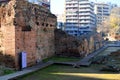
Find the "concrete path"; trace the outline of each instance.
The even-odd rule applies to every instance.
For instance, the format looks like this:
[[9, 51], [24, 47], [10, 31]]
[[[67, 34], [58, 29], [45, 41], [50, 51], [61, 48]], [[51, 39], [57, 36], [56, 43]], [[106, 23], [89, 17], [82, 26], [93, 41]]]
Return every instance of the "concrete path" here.
[[52, 61], [48, 61], [48, 62], [36, 65], [36, 66], [31, 67], [24, 69], [21, 71], [19, 71], [15, 73], [3, 76], [0, 77], [0, 80], [14, 80], [16, 77], [24, 75], [38, 70], [53, 64], [55, 63]]
[[91, 62], [90, 59], [91, 59], [102, 51], [106, 49], [108, 47], [120, 47], [120, 42], [118, 43], [119, 42], [114, 42], [116, 43], [108, 44], [105, 46], [101, 48], [96, 51], [85, 57], [81, 60], [76, 63], [75, 66], [90, 66]]
[[77, 66], [89, 66], [91, 63], [90, 59], [91, 59], [99, 53], [107, 48], [107, 46], [105, 46], [96, 51], [92, 53], [85, 57], [81, 60], [76, 63]]

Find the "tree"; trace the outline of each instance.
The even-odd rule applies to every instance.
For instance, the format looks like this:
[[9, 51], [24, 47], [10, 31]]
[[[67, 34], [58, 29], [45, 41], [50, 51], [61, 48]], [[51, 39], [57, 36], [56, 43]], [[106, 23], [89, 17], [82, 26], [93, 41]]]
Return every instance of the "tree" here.
[[115, 34], [119, 32], [120, 28], [120, 7], [115, 7], [117, 8], [113, 8], [111, 11], [111, 15], [110, 17], [111, 23], [110, 21], [111, 25], [110, 23], [112, 29], [114, 29], [110, 31]]
[[99, 33], [100, 32], [107, 33], [113, 35], [120, 33], [120, 7], [115, 7], [117, 8], [113, 8], [111, 11], [111, 13], [109, 17], [109, 18], [102, 22], [102, 23], [98, 28]]
[[109, 24], [110, 26], [109, 19], [106, 19], [106, 20], [101, 23], [101, 24], [97, 26], [97, 31], [105, 35], [109, 33], [110, 29]]

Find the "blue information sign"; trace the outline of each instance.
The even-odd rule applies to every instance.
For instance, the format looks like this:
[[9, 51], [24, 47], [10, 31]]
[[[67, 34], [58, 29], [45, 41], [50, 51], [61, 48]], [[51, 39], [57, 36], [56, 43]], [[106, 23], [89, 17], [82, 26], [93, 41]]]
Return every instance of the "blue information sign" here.
[[27, 56], [26, 52], [22, 52], [21, 56], [22, 60], [21, 58], [22, 62], [21, 60], [22, 64], [22, 66], [20, 67], [25, 68], [27, 67]]

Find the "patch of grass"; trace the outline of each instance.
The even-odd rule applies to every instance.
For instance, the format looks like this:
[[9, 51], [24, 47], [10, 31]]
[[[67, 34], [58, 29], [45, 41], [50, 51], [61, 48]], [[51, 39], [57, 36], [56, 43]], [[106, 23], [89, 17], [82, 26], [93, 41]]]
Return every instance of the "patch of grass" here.
[[[112, 72], [100, 71], [100, 70], [104, 64], [93, 64], [89, 67], [86, 67], [74, 68], [71, 66], [57, 65], [53, 65], [48, 67], [41, 70], [39, 70], [35, 72], [28, 74], [18, 78], [17, 80], [119, 80], [120, 76], [120, 74], [118, 73]], [[81, 59], [79, 58], [74, 58], [58, 57], [54, 57], [47, 59], [46, 59], [42, 61], [46, 62], [50, 60], [62, 62], [77, 61]], [[107, 54], [107, 53], [112, 51], [110, 47], [109, 49], [106, 50], [106, 52], [102, 53], [100, 55], [96, 55], [98, 56]], [[111, 57], [110, 59], [114, 59], [116, 63], [120, 62], [120, 60], [119, 59], [115, 57]], [[107, 62], [113, 64], [114, 62], [113, 60], [113, 62], [110, 60]]]
[[17, 79], [18, 80], [110, 80], [117, 79], [115, 80], [119, 79], [120, 75], [120, 74], [113, 73], [107, 72], [101, 72], [100, 69], [102, 65], [98, 65], [94, 64], [94, 65], [89, 66], [91, 67], [86, 67], [74, 68], [70, 66], [63, 66], [53, 65], [51, 66], [38, 71], [30, 74], [28, 74]]
[[[120, 80], [120, 74], [118, 73], [113, 72], [101, 71], [100, 70], [104, 64], [93, 64], [89, 67], [86, 67], [74, 68], [71, 66], [57, 65], [53, 65], [48, 67], [41, 70], [39, 70], [35, 72], [28, 74], [18, 78], [17, 80]], [[77, 61], [81, 59], [79, 58], [74, 58], [58, 57], [51, 57], [53, 58], [49, 58], [42, 61], [46, 62], [50, 60], [62, 62]], [[108, 59], [108, 63], [114, 64], [114, 60], [112, 63], [111, 59], [115, 60], [115, 63], [118, 62], [116, 63], [120, 62], [120, 60], [119, 59], [115, 57], [111, 57], [109, 61]], [[112, 48], [107, 48], [109, 49], [105, 50], [106, 51], [102, 53], [102, 52], [98, 55], [97, 56], [108, 54], [109, 51], [109, 54], [112, 50], [113, 52]]]
[[6, 75], [9, 74], [14, 73], [16, 71], [14, 69], [3, 66], [0, 66], [0, 76]]
[[59, 57], [55, 56], [47, 59], [44, 59], [43, 62], [46, 62], [50, 60], [52, 61], [61, 62], [73, 62], [78, 61], [82, 58], [75, 58], [63, 57]]
[[113, 65], [112, 64], [120, 67], [120, 57], [119, 59], [120, 56], [109, 56], [110, 60], [106, 63]]
[[4, 74], [5, 75], [10, 74], [16, 72], [14, 70], [6, 69], [3, 70]]

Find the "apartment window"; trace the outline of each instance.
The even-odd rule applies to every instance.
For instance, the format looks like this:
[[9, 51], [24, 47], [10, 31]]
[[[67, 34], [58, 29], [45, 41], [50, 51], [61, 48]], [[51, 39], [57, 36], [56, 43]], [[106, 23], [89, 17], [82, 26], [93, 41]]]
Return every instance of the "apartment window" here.
[[98, 9], [102, 9], [102, 7], [97, 7]]

